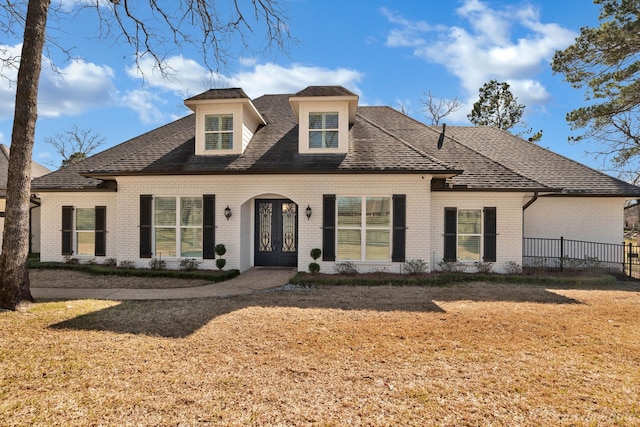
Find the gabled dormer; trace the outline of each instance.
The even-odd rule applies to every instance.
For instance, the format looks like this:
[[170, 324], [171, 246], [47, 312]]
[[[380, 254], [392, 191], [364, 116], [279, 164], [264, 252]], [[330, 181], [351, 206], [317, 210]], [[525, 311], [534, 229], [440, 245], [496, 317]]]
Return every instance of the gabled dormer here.
[[349, 128], [355, 121], [358, 99], [357, 95], [340, 86], [310, 86], [290, 97], [289, 102], [298, 120], [299, 128], [299, 153], [304, 154], [348, 153], [348, 136]]
[[242, 154], [247, 145], [260, 125], [265, 125], [266, 123], [243, 90], [239, 88], [231, 88], [227, 89], [211, 89], [205, 92], [185, 100], [184, 104], [196, 113], [195, 155], [215, 155]]

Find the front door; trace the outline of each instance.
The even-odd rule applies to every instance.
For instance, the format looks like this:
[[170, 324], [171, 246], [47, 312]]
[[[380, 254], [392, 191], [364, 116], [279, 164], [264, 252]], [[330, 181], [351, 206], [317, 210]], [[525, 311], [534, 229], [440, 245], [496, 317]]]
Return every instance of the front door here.
[[254, 265], [259, 266], [282, 266], [293, 267], [297, 266], [297, 230], [298, 226], [297, 205], [290, 200], [274, 199], [257, 199], [255, 203], [255, 252]]

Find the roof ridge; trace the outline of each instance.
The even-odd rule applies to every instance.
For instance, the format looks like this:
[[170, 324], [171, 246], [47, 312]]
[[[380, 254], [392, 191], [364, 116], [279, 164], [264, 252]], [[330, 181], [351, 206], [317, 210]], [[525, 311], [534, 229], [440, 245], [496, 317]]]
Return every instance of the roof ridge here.
[[[462, 171], [442, 161], [431, 156], [425, 152], [387, 129], [378, 124], [372, 120], [364, 116], [360, 112], [356, 112], [356, 115], [366, 122], [400, 142], [410, 149], [414, 151], [425, 158], [430, 160], [452, 171], [459, 171], [460, 174]], [[416, 120], [416, 122], [426, 127], [428, 127], [422, 123]], [[385, 106], [379, 106], [386, 109], [391, 107]], [[403, 115], [406, 117], [410, 118], [409, 116]]]
[[[484, 154], [464, 143], [459, 140], [453, 136], [447, 135], [445, 129], [444, 137], [453, 141], [470, 150], [480, 156], [488, 160], [493, 163], [501, 166], [519, 176], [533, 182], [540, 184], [541, 186], [549, 188], [550, 191], [562, 191], [562, 189], [558, 189], [550, 186], [545, 183], [538, 180], [530, 177]], [[438, 133], [443, 133], [436, 130], [434, 126], [426, 126], [431, 132]], [[472, 128], [476, 126], [450, 126], [453, 127], [461, 127]]]

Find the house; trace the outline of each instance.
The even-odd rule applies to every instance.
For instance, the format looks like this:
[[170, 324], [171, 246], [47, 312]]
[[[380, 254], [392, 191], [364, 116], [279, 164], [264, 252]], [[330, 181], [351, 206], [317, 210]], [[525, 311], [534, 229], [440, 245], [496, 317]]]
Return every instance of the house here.
[[83, 260], [113, 258], [147, 268], [151, 259], [160, 258], [171, 268], [178, 268], [180, 259], [193, 258], [202, 261], [201, 268], [215, 268], [215, 244], [226, 245], [226, 267], [243, 271], [255, 266], [292, 266], [306, 272], [312, 248], [322, 248], [321, 271], [332, 273], [337, 263], [352, 262], [361, 271], [401, 272], [403, 261], [421, 259], [433, 270], [443, 260], [493, 263], [497, 272], [508, 262], [522, 263], [523, 236], [566, 238], [620, 244], [623, 231], [623, 208], [625, 200], [640, 197], [640, 188], [606, 175], [501, 130], [489, 127], [429, 127], [387, 106], [358, 106], [358, 96], [340, 86], [312, 86], [293, 94], [265, 95], [252, 100], [240, 88], [212, 89], [184, 101], [194, 113], [34, 181], [32, 189], [42, 202], [42, 261], [62, 261], [68, 256]]
[[[6, 190], [8, 174], [8, 167], [10, 152], [10, 148], [4, 144], [0, 144], [0, 251], [2, 246], [4, 223], [6, 200]], [[29, 248], [30, 252], [40, 252], [40, 202], [36, 197], [32, 197], [30, 205], [30, 237]], [[43, 175], [51, 171], [39, 163], [32, 161], [31, 175], [32, 179]]]

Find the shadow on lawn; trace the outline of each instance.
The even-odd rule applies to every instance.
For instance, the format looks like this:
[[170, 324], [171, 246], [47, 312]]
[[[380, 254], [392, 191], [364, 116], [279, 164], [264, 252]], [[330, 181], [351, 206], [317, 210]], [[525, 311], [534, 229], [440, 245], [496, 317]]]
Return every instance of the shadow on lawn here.
[[381, 286], [375, 287], [357, 287], [341, 286], [304, 290], [271, 292], [227, 298], [209, 298], [181, 300], [124, 301], [117, 305], [83, 315], [52, 325], [54, 329], [91, 330], [178, 338], [187, 337], [214, 319], [250, 307], [272, 307], [287, 308], [392, 312], [393, 311], [445, 313], [436, 301], [511, 302], [557, 304], [581, 304], [580, 301], [551, 292], [540, 286], [470, 284], [451, 287], [422, 288]]

